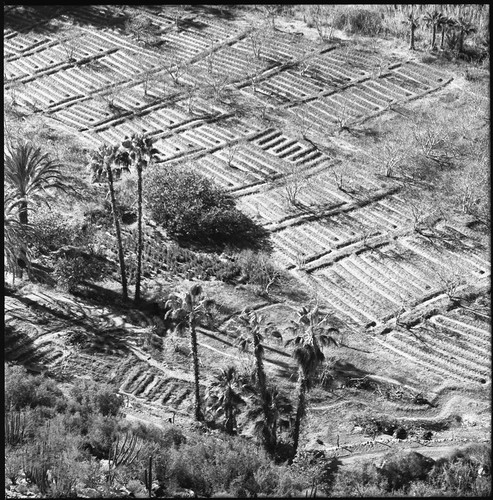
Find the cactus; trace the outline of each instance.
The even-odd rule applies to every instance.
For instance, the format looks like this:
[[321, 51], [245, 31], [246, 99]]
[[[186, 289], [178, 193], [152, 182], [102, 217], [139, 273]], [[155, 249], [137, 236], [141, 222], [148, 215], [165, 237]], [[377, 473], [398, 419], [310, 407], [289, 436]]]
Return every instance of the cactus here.
[[11, 445], [16, 445], [22, 442], [24, 438], [26, 427], [26, 419], [25, 415], [18, 411], [9, 410], [5, 415], [5, 442]]
[[151, 498], [152, 494], [152, 478], [153, 480], [152, 473], [152, 463], [153, 459], [152, 454], [149, 458], [149, 469], [145, 469], [144, 472], [144, 482], [146, 487], [148, 491], [149, 498]]

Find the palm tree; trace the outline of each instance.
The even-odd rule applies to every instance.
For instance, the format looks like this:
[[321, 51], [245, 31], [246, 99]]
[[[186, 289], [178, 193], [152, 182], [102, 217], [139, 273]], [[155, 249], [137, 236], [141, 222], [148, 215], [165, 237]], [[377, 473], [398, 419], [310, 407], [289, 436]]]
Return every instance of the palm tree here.
[[108, 185], [113, 215], [113, 219], [117, 241], [119, 262], [121, 274], [123, 300], [128, 300], [128, 294], [126, 272], [123, 247], [120, 223], [117, 208], [114, 186], [114, 173], [119, 176], [122, 170], [127, 170], [129, 161], [127, 155], [116, 146], [112, 146], [104, 144], [98, 149], [90, 154], [88, 167], [91, 172], [91, 182], [101, 182], [105, 179]]
[[142, 135], [133, 134], [130, 139], [127, 139], [122, 142], [122, 146], [128, 151], [128, 154], [136, 169], [137, 175], [138, 213], [138, 237], [137, 260], [136, 280], [134, 302], [138, 303], [140, 298], [142, 263], [143, 243], [142, 226], [143, 212], [142, 193], [143, 189], [142, 174], [144, 168], [148, 166], [158, 152], [158, 150], [152, 148], [153, 141], [149, 138], [146, 138]]
[[460, 55], [463, 51], [465, 38], [471, 34], [476, 32], [476, 29], [470, 21], [465, 18], [461, 16], [456, 20], [455, 25], [459, 32], [459, 45], [458, 50]]
[[426, 13], [423, 19], [427, 26], [432, 28], [432, 34], [431, 47], [433, 51], [436, 47], [436, 34], [437, 26], [442, 22], [441, 20], [444, 16], [436, 10]]
[[175, 325], [175, 330], [182, 331], [188, 327], [190, 335], [190, 344], [193, 362], [195, 392], [194, 409], [194, 413], [196, 421], [203, 421], [204, 418], [201, 410], [199, 360], [198, 356], [196, 326], [197, 326], [197, 320], [199, 316], [208, 314], [208, 309], [212, 301], [202, 297], [202, 289], [200, 285], [196, 284], [191, 287], [189, 292], [185, 294], [183, 299], [173, 294], [168, 297], [165, 306], [168, 310], [165, 315], [165, 319], [170, 319], [174, 321]]
[[293, 437], [293, 458], [296, 454], [298, 448], [301, 423], [306, 411], [306, 395], [312, 385], [314, 376], [325, 357], [323, 353], [323, 347], [331, 344], [338, 345], [337, 341], [328, 334], [339, 330], [325, 326], [328, 316], [321, 318], [318, 306], [316, 306], [311, 310], [304, 306], [298, 313], [298, 319], [292, 322], [294, 325], [286, 330], [296, 335], [293, 338], [287, 341], [286, 345], [292, 343], [296, 346], [292, 354], [298, 365], [297, 407], [294, 426]]
[[[269, 398], [267, 393], [266, 376], [263, 361], [265, 352], [262, 343], [264, 337], [262, 333], [268, 333], [274, 337], [282, 340], [281, 334], [277, 331], [272, 323], [263, 324], [265, 318], [254, 311], [249, 312], [246, 308], [238, 317], [241, 324], [247, 331], [247, 335], [239, 336], [238, 343], [241, 350], [246, 351], [249, 345], [253, 344], [253, 354], [255, 358], [256, 368], [255, 373], [256, 383], [258, 388], [264, 415], [264, 419], [266, 423], [271, 421]], [[275, 436], [270, 433], [271, 426], [266, 425], [262, 434], [266, 450], [270, 453], [274, 453], [276, 442]]]
[[224, 416], [224, 426], [227, 433], [231, 435], [235, 434], [237, 425], [236, 417], [239, 413], [239, 406], [246, 403], [240, 394], [242, 385], [235, 367], [231, 366], [221, 370], [217, 376], [215, 381], [210, 384], [206, 390], [205, 396], [214, 415], [218, 417]]
[[443, 15], [441, 15], [437, 25], [439, 29], [440, 27], [441, 32], [441, 36], [440, 49], [443, 50], [444, 48], [444, 43], [445, 35], [449, 29], [455, 25], [455, 21], [453, 19]]
[[26, 225], [28, 221], [28, 209], [33, 202], [45, 202], [49, 207], [48, 200], [53, 195], [48, 191], [58, 189], [66, 192], [70, 187], [64, 182], [64, 178], [60, 170], [61, 165], [50, 159], [47, 154], [43, 154], [41, 148], [29, 142], [20, 142], [16, 145], [8, 141], [4, 155], [4, 178], [7, 184], [12, 187], [19, 202], [18, 211], [20, 223]]
[[12, 273], [14, 282], [16, 273], [21, 269], [29, 266], [29, 259], [27, 253], [27, 244], [26, 242], [32, 231], [32, 226], [28, 223], [24, 224], [19, 221], [18, 216], [19, 206], [25, 202], [25, 200], [17, 198], [17, 194], [12, 187], [5, 186], [4, 193], [4, 257], [7, 269]]
[[256, 393], [253, 396], [253, 405], [248, 413], [248, 417], [255, 420], [255, 425], [254, 432], [263, 442], [267, 452], [274, 456], [278, 445], [278, 430], [289, 425], [290, 421], [289, 417], [293, 409], [290, 399], [280, 392], [276, 387], [268, 386], [262, 396]]
[[415, 50], [415, 31], [418, 27], [419, 16], [415, 15], [413, 11], [411, 11], [403, 22], [409, 25], [410, 33], [410, 46], [409, 50]]

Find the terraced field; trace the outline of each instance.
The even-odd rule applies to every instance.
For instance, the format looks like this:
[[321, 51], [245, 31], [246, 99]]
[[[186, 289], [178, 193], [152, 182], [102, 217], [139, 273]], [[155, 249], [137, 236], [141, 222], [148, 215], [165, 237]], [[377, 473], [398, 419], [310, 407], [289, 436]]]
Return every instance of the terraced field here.
[[[424, 372], [461, 385], [491, 383], [490, 324], [488, 313], [474, 313], [452, 305], [447, 277], [452, 271], [461, 279], [460, 291], [488, 296], [491, 265], [486, 250], [476, 247], [467, 234], [459, 234], [461, 245], [447, 244], [455, 228], [443, 226], [432, 239], [416, 232], [411, 208], [400, 196], [402, 184], [352, 165], [336, 139], [342, 124], [354, 126], [394, 112], [393, 108], [444, 90], [455, 76], [414, 60], [372, 52], [339, 40], [321, 45], [294, 34], [276, 31], [264, 38], [259, 55], [252, 51], [255, 28], [245, 19], [230, 21], [201, 13], [192, 15], [181, 25], [165, 15], [145, 14], [158, 32], [151, 47], [118, 29], [106, 26], [104, 7], [77, 9], [78, 25], [68, 21], [74, 10], [67, 6], [51, 19], [8, 13], [4, 33], [4, 88], [24, 112], [53, 120], [94, 145], [117, 142], [137, 131], [155, 139], [161, 167], [185, 161], [232, 193], [241, 209], [271, 232], [275, 260], [318, 298], [323, 308], [355, 335], [370, 335], [370, 344]], [[64, 311], [61, 297], [6, 298], [6, 324], [11, 327], [6, 357], [58, 373], [90, 373], [93, 378], [105, 380], [110, 372], [130, 401], [162, 419], [174, 411], [186, 416], [190, 413], [192, 385], [186, 358], [172, 366], [152, 359], [142, 349], [144, 328], [74, 302]], [[199, 336], [204, 366], [215, 367], [218, 361], [238, 356], [227, 331], [203, 331]], [[166, 271], [167, 237], [149, 225], [145, 237], [144, 266], [151, 279]], [[114, 332], [99, 342], [91, 340], [94, 351], [71, 354], [63, 347], [70, 321], [80, 321], [80, 328]], [[268, 369], [283, 377], [295, 368], [287, 350], [266, 340]], [[294, 205], [287, 202], [285, 186], [301, 175], [306, 181]], [[322, 145], [292, 127], [300, 116], [314, 133], [327, 137]], [[235, 106], [228, 97], [214, 98], [213, 85], [219, 78], [242, 106]], [[50, 329], [35, 327], [42, 311], [50, 321]], [[421, 320], [403, 327], [401, 320], [421, 314]], [[279, 120], [261, 118], [262, 109], [279, 116]], [[107, 319], [95, 325], [88, 319], [96, 315]], [[22, 330], [27, 322], [33, 328]]]

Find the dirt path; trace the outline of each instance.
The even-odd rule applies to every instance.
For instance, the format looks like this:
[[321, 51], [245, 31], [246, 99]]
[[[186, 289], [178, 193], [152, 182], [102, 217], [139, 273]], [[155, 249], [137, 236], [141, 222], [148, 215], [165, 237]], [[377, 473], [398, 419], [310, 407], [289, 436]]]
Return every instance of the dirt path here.
[[[449, 445], [429, 446], [407, 447], [399, 448], [403, 450], [411, 450], [431, 458], [436, 459], [447, 455], [459, 446], [459, 444], [447, 444]], [[348, 456], [338, 457], [344, 467], [352, 464], [357, 461], [362, 460], [372, 459], [375, 461], [385, 455], [390, 449], [373, 451], [362, 453], [354, 453]]]

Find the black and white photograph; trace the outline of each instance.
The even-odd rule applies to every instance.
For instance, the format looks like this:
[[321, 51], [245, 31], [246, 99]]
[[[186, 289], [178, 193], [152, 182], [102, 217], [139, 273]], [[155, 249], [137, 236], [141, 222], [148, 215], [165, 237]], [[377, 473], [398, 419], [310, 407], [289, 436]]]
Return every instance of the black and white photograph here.
[[491, 321], [490, 4], [71, 4], [4, 3], [4, 8], [4, 399], [5, 498], [140, 498], [491, 497]]

